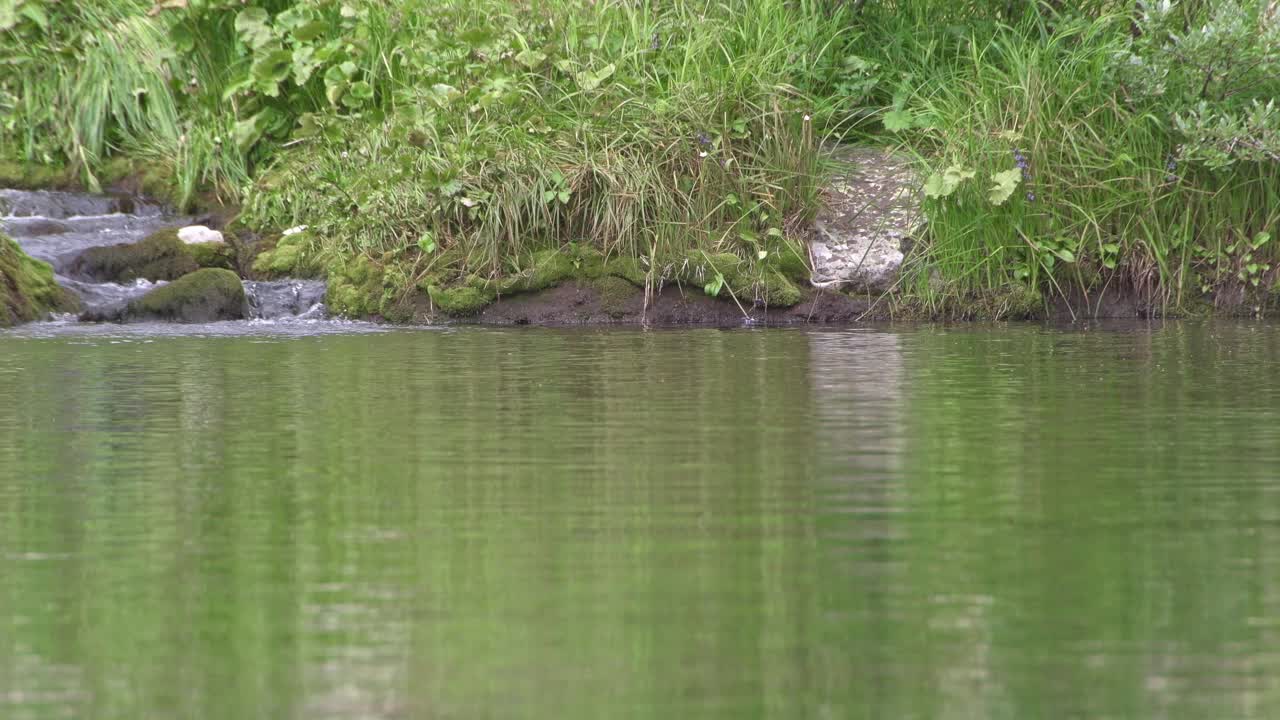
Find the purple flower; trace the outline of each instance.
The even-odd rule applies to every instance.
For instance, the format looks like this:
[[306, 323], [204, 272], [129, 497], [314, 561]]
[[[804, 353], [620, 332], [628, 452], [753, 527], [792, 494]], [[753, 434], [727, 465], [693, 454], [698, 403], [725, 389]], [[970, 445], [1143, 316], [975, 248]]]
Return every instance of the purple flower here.
[[661, 47], [661, 39], [659, 33], [655, 32], [652, 37], [650, 47], [651, 51], [658, 51]]
[[1014, 149], [1013, 152], [1017, 167], [1021, 170], [1022, 179], [1025, 181], [1030, 181], [1032, 177], [1028, 160], [1019, 149]]
[[1036, 196], [1033, 191], [1026, 194], [1026, 200], [1029, 202], [1035, 202]]
[[709, 135], [702, 131], [697, 132], [697, 142], [701, 145], [705, 147], [711, 145], [712, 141]]

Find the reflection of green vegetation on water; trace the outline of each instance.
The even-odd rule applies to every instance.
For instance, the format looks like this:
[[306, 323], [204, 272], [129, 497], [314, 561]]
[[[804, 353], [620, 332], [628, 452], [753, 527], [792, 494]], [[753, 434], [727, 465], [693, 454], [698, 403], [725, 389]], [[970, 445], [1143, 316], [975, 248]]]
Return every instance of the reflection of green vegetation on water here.
[[1060, 717], [1055, 709], [1072, 708], [1081, 716], [1152, 717], [1253, 716], [1269, 685], [1252, 675], [1262, 661], [1253, 649], [1277, 641], [1272, 621], [1280, 606], [1265, 570], [1277, 561], [1265, 548], [1273, 472], [1253, 459], [1269, 433], [1256, 424], [1270, 415], [1269, 398], [1248, 397], [1280, 350], [1275, 333], [1265, 328], [1186, 325], [1129, 333], [1060, 333], [1031, 329], [1004, 332], [996, 342], [987, 331], [915, 334], [918, 364], [907, 406], [931, 410], [906, 413], [913, 451], [906, 454], [908, 510], [898, 527], [917, 536], [908, 555], [898, 559], [917, 593], [903, 614], [930, 631], [922, 650], [930, 659], [930, 683], [942, 688], [951, 714], [961, 717]]
[[1280, 598], [1274, 585], [1275, 393], [1266, 379], [1280, 336], [1265, 326], [1234, 325], [1070, 334], [1023, 327], [887, 332], [443, 332], [301, 338], [0, 339], [0, 692], [22, 717], [603, 717], [979, 717], [999, 719], [1139, 716], [1272, 718]]
[[[711, 332], [690, 335], [575, 335], [373, 336], [268, 344], [192, 339], [88, 348], [66, 366], [58, 343], [30, 343], [32, 382], [0, 390], [0, 464], [19, 473], [0, 482], [32, 525], [2, 512], [0, 617], [27, 617], [0, 649], [0, 690], [78, 686], [86, 697], [66, 699], [84, 717], [169, 714], [187, 717], [349, 717], [356, 713], [485, 716], [519, 706], [523, 715], [595, 717], [622, 704], [657, 717], [696, 698], [713, 698], [738, 715], [753, 713], [765, 685], [772, 706], [792, 709], [801, 671], [785, 653], [805, 610], [795, 590], [812, 586], [807, 555], [811, 450], [804, 440], [805, 410], [787, 399], [807, 397], [805, 337], [776, 339]], [[31, 420], [45, 430], [18, 438], [10, 430]], [[485, 368], [482, 384], [456, 382], [471, 368]], [[691, 343], [697, 348], [676, 368], [665, 362]], [[24, 413], [39, 407], [62, 407], [37, 419]], [[78, 678], [59, 673], [55, 665], [79, 667]], [[28, 551], [52, 554], [43, 561], [21, 559]], [[766, 415], [778, 425], [741, 422]]]
[[[240, 223], [266, 233], [307, 226], [262, 264], [274, 273], [323, 271], [342, 278], [361, 259], [375, 266], [379, 283], [360, 284], [361, 309], [411, 297], [465, 298], [464, 312], [492, 299], [496, 285], [530, 270], [538, 253], [576, 241], [643, 267], [648, 285], [678, 277], [689, 255], [731, 254], [756, 299], [780, 306], [796, 302], [795, 292], [771, 293], [766, 286], [806, 254], [802, 245], [823, 184], [817, 149], [825, 140], [899, 145], [918, 159], [930, 221], [892, 294], [901, 302], [939, 314], [986, 314], [992, 298], [1136, 297], [1153, 308], [1263, 306], [1280, 275], [1275, 262], [1280, 112], [1266, 103], [1280, 92], [1280, 21], [1266, 3], [1240, 0], [1151, 4], [1139, 13], [1130, 2], [855, 2], [740, 0], [721, 4], [551, 1], [534, 7], [508, 1], [362, 0], [44, 3], [12, 0], [0, 17], [0, 106], [11, 111], [0, 131], [0, 183], [20, 185], [113, 184], [244, 207]], [[700, 267], [697, 286], [726, 298], [717, 268]], [[1021, 312], [997, 302], [991, 312]]]

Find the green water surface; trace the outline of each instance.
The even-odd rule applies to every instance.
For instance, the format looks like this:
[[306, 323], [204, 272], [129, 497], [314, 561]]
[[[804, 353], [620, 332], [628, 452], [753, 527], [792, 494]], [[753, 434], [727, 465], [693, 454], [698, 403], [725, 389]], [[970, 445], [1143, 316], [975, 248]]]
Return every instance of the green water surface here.
[[0, 333], [0, 719], [608, 718], [1280, 718], [1280, 326], [1226, 323], [1110, 326], [1080, 331], [1017, 326], [911, 327], [867, 330], [655, 331], [456, 330], [342, 334]]

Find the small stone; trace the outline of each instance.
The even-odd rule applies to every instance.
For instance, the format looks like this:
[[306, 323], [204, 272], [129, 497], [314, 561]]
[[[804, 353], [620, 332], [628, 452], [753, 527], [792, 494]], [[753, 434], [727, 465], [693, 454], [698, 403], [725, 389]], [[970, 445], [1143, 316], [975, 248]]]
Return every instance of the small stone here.
[[223, 234], [219, 231], [214, 230], [202, 225], [194, 225], [181, 228], [176, 232], [178, 237], [184, 244], [195, 244], [216, 242], [217, 243], [225, 242]]

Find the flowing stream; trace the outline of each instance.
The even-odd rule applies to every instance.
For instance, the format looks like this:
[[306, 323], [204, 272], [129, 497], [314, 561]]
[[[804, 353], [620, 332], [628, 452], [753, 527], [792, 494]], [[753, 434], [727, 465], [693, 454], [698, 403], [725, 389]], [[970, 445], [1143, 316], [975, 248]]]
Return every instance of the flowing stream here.
[[[79, 296], [86, 312], [120, 306], [165, 283], [142, 280], [129, 284], [95, 282], [72, 276], [69, 269], [76, 257], [87, 248], [137, 242], [156, 230], [193, 224], [194, 218], [166, 213], [163, 208], [128, 196], [0, 189], [0, 229], [12, 236], [29, 255], [50, 263], [54, 268], [58, 282]], [[327, 317], [324, 305], [325, 283], [317, 280], [284, 279], [273, 281], [244, 281], [247, 304], [247, 316], [251, 321], [314, 320]]]

